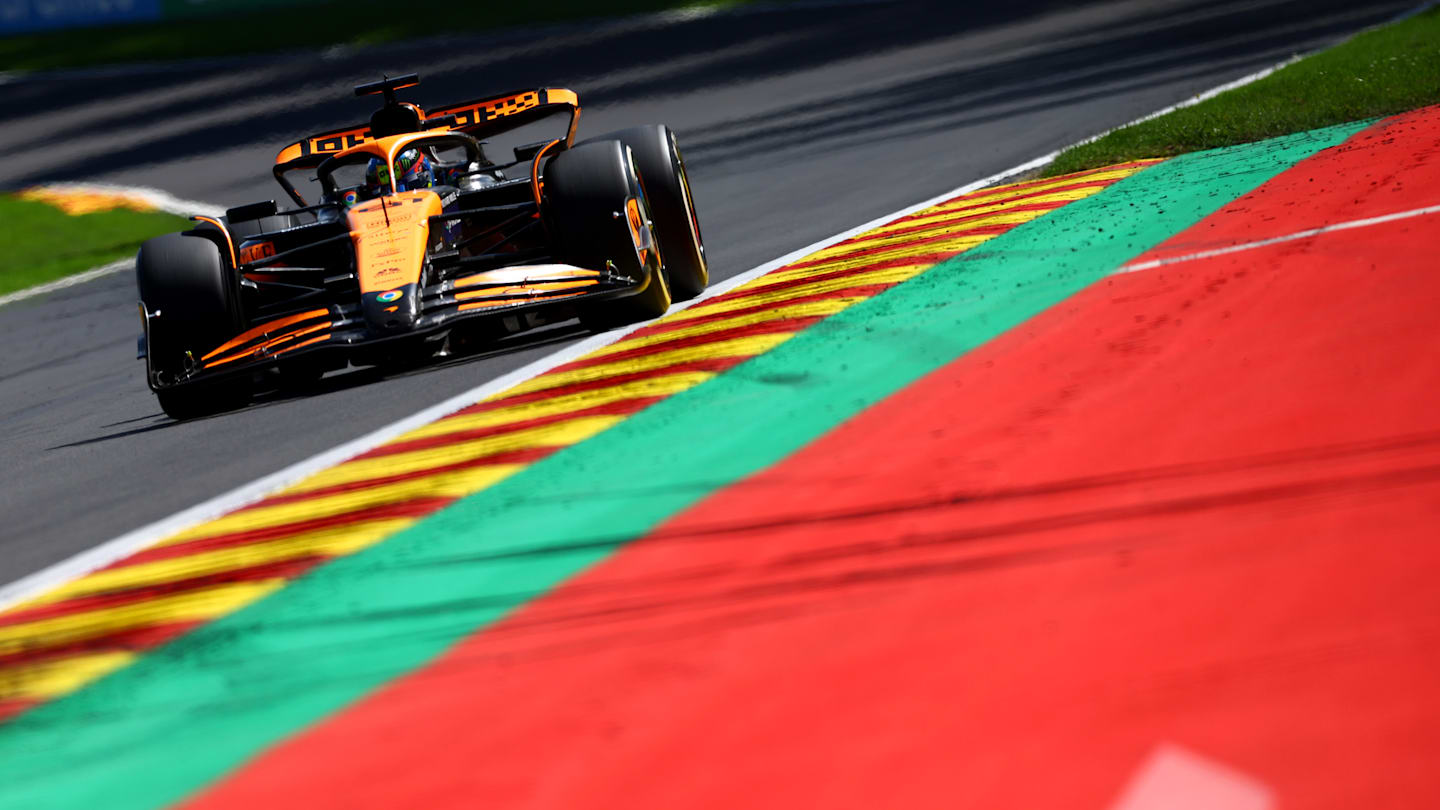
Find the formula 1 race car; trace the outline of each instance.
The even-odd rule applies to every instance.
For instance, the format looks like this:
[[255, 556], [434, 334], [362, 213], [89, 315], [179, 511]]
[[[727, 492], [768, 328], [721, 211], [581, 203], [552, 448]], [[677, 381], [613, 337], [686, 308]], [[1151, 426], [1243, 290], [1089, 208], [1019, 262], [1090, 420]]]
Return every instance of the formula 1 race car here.
[[[384, 104], [365, 125], [323, 132], [283, 148], [272, 171], [296, 207], [281, 211], [273, 200], [231, 208], [223, 218], [194, 217], [196, 228], [148, 240], [139, 251], [136, 266], [148, 383], [166, 414], [181, 420], [243, 405], [263, 380], [310, 381], [349, 364], [388, 367], [411, 364], [442, 353], [460, 339], [471, 344], [572, 316], [596, 330], [658, 317], [673, 302], [698, 295], [708, 282], [705, 252], [685, 170], [673, 133], [665, 126], [634, 127], [575, 144], [580, 109], [575, 92], [553, 88], [514, 92], [427, 111], [396, 98], [396, 91], [419, 83], [414, 74], [355, 87], [356, 96], [383, 94]], [[513, 145], [513, 158], [492, 159], [493, 139], [547, 123], [565, 125], [563, 136]], [[297, 189], [296, 178], [318, 185], [318, 198], [311, 201]]]

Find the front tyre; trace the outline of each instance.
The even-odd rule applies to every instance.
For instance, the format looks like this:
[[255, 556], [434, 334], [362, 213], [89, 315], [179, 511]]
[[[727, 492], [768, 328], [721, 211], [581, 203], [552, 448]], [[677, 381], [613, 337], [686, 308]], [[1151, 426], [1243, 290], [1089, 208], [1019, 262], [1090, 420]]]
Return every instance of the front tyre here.
[[630, 148], [653, 216], [654, 230], [659, 243], [667, 280], [675, 300], [687, 300], [701, 293], [708, 285], [708, 268], [701, 233], [685, 168], [674, 132], [664, 125], [646, 125], [618, 131], [601, 136], [599, 140], [617, 140]]
[[589, 328], [601, 330], [658, 317], [667, 311], [672, 301], [651, 225], [653, 218], [629, 150], [616, 140], [593, 142], [562, 152], [546, 164], [544, 176], [548, 213], [562, 259], [576, 266], [599, 270], [612, 263], [616, 272], [631, 278], [644, 280], [640, 291], [624, 298], [593, 303], [581, 307], [580, 319]]
[[186, 419], [213, 413], [243, 404], [249, 396], [247, 380], [177, 385], [199, 357], [239, 332], [238, 295], [234, 274], [214, 241], [198, 233], [172, 233], [153, 238], [142, 244], [136, 260], [137, 285], [141, 303], [150, 315], [147, 328], [147, 367], [150, 378], [148, 382], [159, 398], [162, 409], [173, 418]]

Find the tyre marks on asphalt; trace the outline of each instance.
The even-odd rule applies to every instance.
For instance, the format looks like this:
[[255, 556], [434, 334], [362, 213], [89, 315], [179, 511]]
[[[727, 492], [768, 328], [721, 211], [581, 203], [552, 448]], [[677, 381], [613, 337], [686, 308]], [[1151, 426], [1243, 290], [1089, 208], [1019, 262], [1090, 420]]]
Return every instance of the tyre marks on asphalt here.
[[960, 196], [845, 240], [723, 294], [660, 319], [617, 342], [306, 479], [262, 501], [173, 535], [112, 564], [0, 614], [0, 720], [80, 688], [194, 627], [233, 612], [277, 590], [317, 564], [370, 547], [459, 499], [507, 478], [540, 458], [593, 436], [658, 401], [695, 386], [782, 343], [802, 329], [919, 274], [946, 259], [1072, 201], [1086, 197], [1156, 161], [1143, 161], [1064, 177], [1019, 183]]
[[[187, 784], [187, 810], [238, 810], [284, 795], [293, 802], [387, 809], [424, 794], [428, 807], [468, 807], [478, 794], [503, 807], [947, 806], [960, 786], [973, 807], [1109, 807], [1148, 750], [1184, 745], [1264, 781], [1286, 807], [1322, 806], [1334, 795], [1362, 795], [1338, 780], [1362, 773], [1377, 797], [1432, 795], [1428, 666], [1425, 542], [1414, 534], [1433, 524], [1436, 435], [1425, 396], [1437, 375], [1411, 348], [1432, 345], [1422, 238], [1367, 246], [1358, 231], [1146, 273], [1106, 276], [1178, 233], [1231, 243], [1237, 234], [1207, 216], [1236, 200], [1219, 222], [1250, 225], [1238, 241], [1312, 225], [1322, 200], [1419, 205], [1374, 185], [1379, 166], [1350, 172], [1359, 189], [1337, 190], [1318, 166], [1360, 143], [1394, 136], [1347, 128], [1178, 158], [847, 310], [748, 364], [455, 506], [382, 547], [326, 568], [260, 607], [266, 625], [236, 644], [261, 670], [309, 668], [310, 645], [336, 639], [302, 697], [255, 689], [244, 700], [325, 703], [291, 715], [238, 755]], [[1237, 802], [1236, 775], [1168, 757], [1142, 771], [1128, 800]], [[75, 724], [135, 689], [166, 699], [197, 687], [146, 660], [66, 712]], [[327, 625], [363, 620], [383, 649], [335, 633], [287, 634], [287, 622], [311, 620], [321, 598]], [[383, 669], [385, 675], [343, 692], [319, 681], [330, 672]], [[198, 655], [231, 624], [203, 630], [170, 649]], [[161, 710], [215, 714], [233, 692]], [[89, 752], [79, 749], [50, 767], [70, 777]], [[235, 736], [254, 725], [217, 721], [204, 736]], [[1423, 165], [1402, 177], [1405, 187], [1425, 189]], [[148, 720], [123, 727], [134, 738], [162, 725]], [[1264, 200], [1278, 185], [1296, 186], [1296, 197]], [[175, 755], [157, 747], [134, 770]], [[1246, 266], [1263, 253], [1285, 267]]]

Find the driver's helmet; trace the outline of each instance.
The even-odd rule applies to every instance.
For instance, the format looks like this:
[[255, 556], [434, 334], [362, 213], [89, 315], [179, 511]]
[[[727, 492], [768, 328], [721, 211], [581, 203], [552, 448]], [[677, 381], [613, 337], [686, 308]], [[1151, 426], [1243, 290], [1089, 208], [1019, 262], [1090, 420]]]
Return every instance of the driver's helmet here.
[[[433, 171], [431, 162], [418, 148], [406, 148], [396, 156], [395, 167], [397, 174], [395, 186], [397, 191], [408, 191], [429, 188], [433, 185]], [[372, 198], [389, 192], [390, 178], [389, 169], [385, 162], [378, 158], [372, 158], [368, 163], [365, 175], [366, 198]]]
[[397, 191], [412, 191], [432, 187], [434, 178], [431, 161], [419, 149], [409, 148], [400, 152], [395, 161], [395, 169], [397, 173]]

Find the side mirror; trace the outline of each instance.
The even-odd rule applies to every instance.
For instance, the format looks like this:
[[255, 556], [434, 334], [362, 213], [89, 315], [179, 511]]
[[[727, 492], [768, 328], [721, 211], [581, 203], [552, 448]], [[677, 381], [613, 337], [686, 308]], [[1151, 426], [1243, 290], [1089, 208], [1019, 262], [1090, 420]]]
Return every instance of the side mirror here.
[[278, 209], [274, 199], [231, 208], [226, 211], [226, 220], [232, 223], [260, 219], [264, 217], [276, 215]]

